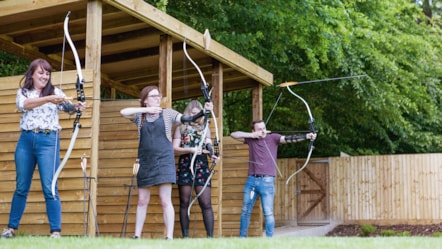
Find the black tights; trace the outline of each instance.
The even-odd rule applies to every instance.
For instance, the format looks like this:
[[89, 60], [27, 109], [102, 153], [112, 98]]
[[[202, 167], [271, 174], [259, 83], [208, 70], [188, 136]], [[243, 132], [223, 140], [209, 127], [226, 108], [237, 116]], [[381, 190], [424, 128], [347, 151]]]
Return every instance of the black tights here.
[[[205, 229], [206, 229], [207, 237], [213, 237], [214, 223], [214, 217], [211, 202], [211, 187], [206, 187], [206, 188], [198, 199], [198, 202], [202, 212]], [[190, 220], [188, 216], [188, 208], [190, 204], [191, 200], [192, 186], [181, 185], [179, 186], [180, 202], [180, 221], [183, 237], [188, 237], [189, 228], [189, 224]], [[195, 186], [196, 196], [201, 190], [204, 186]]]

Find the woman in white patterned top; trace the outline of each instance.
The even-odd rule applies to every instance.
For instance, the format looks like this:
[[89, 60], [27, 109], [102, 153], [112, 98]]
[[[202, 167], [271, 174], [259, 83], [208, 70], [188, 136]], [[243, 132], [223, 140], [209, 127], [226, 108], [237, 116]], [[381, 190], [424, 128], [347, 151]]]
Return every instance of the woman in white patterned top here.
[[32, 61], [20, 82], [20, 86], [17, 92], [16, 99], [16, 103], [18, 110], [22, 112], [20, 123], [21, 134], [18, 141], [15, 153], [16, 175], [16, 189], [13, 195], [9, 218], [8, 228], [3, 231], [2, 238], [11, 238], [15, 236], [15, 231], [18, 227], [26, 206], [27, 198], [29, 192], [34, 171], [37, 164], [38, 166], [43, 192], [46, 204], [46, 210], [49, 222], [51, 236], [56, 238], [60, 237], [61, 225], [61, 205], [57, 187], [55, 198], [52, 194], [51, 187], [52, 179], [60, 163], [60, 147], [59, 132], [61, 128], [59, 121], [58, 111], [62, 111], [72, 114], [79, 110], [83, 111], [86, 107], [85, 102], [79, 102], [74, 105], [70, 102], [66, 100], [66, 96], [62, 90], [53, 86], [51, 80], [51, 66], [46, 60], [40, 59]]
[[[140, 238], [145, 220], [147, 208], [150, 200], [151, 186], [158, 186], [158, 189], [164, 214], [164, 221], [166, 228], [166, 239], [173, 239], [174, 221], [174, 217], [175, 213], [171, 198], [172, 188], [172, 184], [176, 184], [175, 159], [172, 144], [172, 128], [173, 124], [180, 124], [192, 122], [205, 114], [203, 110], [195, 116], [186, 116], [172, 109], [162, 109], [160, 106], [162, 97], [157, 86], [150, 85], [145, 87], [141, 92], [140, 107], [131, 107], [125, 108], [120, 111], [121, 115], [131, 120], [138, 126], [139, 140], [138, 156], [140, 165], [137, 175], [138, 197], [138, 202], [136, 214], [135, 234], [133, 238]], [[205, 109], [209, 111], [213, 110], [213, 103], [205, 103]]]

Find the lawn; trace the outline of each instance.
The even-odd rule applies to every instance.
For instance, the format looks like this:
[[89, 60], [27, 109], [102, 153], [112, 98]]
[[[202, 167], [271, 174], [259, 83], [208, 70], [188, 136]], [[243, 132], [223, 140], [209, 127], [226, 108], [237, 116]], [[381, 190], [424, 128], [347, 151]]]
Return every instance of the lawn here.
[[235, 238], [193, 239], [176, 239], [172, 241], [153, 239], [143, 239], [139, 240], [103, 237], [98, 238], [78, 237], [63, 237], [59, 239], [52, 239], [48, 237], [38, 236], [19, 236], [12, 239], [0, 239], [0, 248], [17, 249], [31, 249], [35, 248], [56, 249], [86, 248], [101, 249], [151, 249], [182, 249], [186, 248], [197, 249], [205, 249], [209, 248], [224, 249], [237, 249], [278, 248], [284, 249], [288, 248], [307, 249], [319, 248], [322, 249], [334, 248], [369, 249], [404, 249], [411, 248], [416, 249], [433, 248], [431, 249], [442, 248], [442, 238], [438, 237], [372, 237], [368, 238], [354, 237], [278, 237], [269, 239], [267, 238], [249, 238], [245, 239]]

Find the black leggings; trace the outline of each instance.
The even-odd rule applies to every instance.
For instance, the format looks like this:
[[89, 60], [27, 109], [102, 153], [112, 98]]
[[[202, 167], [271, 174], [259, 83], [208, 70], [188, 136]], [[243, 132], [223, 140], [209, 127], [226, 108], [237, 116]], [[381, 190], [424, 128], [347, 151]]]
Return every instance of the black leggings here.
[[[198, 202], [202, 212], [205, 229], [206, 229], [207, 237], [213, 237], [214, 223], [214, 217], [211, 202], [211, 187], [206, 187], [206, 188], [198, 199]], [[189, 225], [190, 219], [188, 216], [188, 208], [190, 204], [191, 200], [192, 186], [186, 185], [179, 185], [180, 205], [180, 221], [182, 232], [183, 237], [188, 237], [189, 229]], [[203, 186], [194, 186], [196, 194], [195, 196], [200, 193]]]

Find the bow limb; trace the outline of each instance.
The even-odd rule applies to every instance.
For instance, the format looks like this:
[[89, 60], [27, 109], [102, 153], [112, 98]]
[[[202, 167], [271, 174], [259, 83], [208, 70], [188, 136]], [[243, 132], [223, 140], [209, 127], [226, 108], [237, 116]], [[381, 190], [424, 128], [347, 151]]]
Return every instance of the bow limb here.
[[84, 83], [84, 80], [83, 75], [81, 69], [81, 65], [78, 53], [74, 44], [71, 38], [68, 28], [69, 17], [71, 12], [69, 11], [67, 14], [67, 15], [64, 22], [64, 31], [66, 39], [68, 42], [72, 50], [75, 60], [76, 68], [78, 79], [81, 83]]
[[[76, 66], [77, 76], [76, 88], [77, 94], [77, 101], [85, 102], [85, 97], [83, 87], [84, 81], [85, 83], [81, 69], [81, 65], [78, 53], [76, 48], [71, 38], [68, 28], [69, 17], [71, 12], [69, 11], [65, 19], [64, 24], [64, 30], [66, 39], [68, 42], [71, 48], [72, 52], [74, 56]], [[74, 121], [74, 130], [77, 125], [79, 125], [79, 121], [82, 114], [82, 113], [78, 108], [77, 112], [76, 117]]]
[[207, 187], [210, 182], [211, 179], [215, 172], [214, 170], [211, 170], [209, 177], [208, 177], [206, 182], [200, 191], [190, 203], [187, 211], [188, 217], [190, 217], [190, 213], [191, 209], [192, 206], [195, 202], [203, 193]]
[[[203, 74], [201, 70], [198, 66], [189, 55], [187, 51], [187, 48], [186, 39], [184, 39], [183, 44], [183, 52], [184, 52], [186, 57], [192, 64], [195, 67], [199, 74], [201, 79], [204, 86], [208, 88], [208, 83], [207, 83]], [[208, 95], [204, 94], [205, 97], [210, 97], [209, 93]]]
[[307, 166], [311, 156], [312, 152], [314, 148], [312, 144], [314, 142], [310, 142], [309, 147], [310, 148], [308, 154], [307, 158], [303, 166], [296, 171], [291, 175], [290, 175], [286, 181], [286, 185], [288, 184], [293, 177], [299, 173]]
[[[293, 91], [292, 90], [290, 87], [291, 86], [286, 86], [287, 90], [293, 95], [302, 101], [305, 105], [308, 112], [309, 117], [309, 121], [310, 131], [313, 133], [315, 133], [314, 118], [313, 118], [311, 110], [307, 102], [300, 96]], [[286, 186], [292, 178], [300, 172], [307, 166], [311, 156], [312, 152], [314, 148], [313, 143], [315, 139], [311, 137], [309, 145], [309, 150], [307, 158], [303, 166], [292, 174], [293, 175], [290, 175], [286, 181]]]
[[196, 158], [199, 153], [200, 150], [202, 150], [202, 147], [204, 143], [204, 141], [206, 137], [209, 127], [208, 122], [207, 122], [204, 127], [199, 143], [195, 146], [196, 151], [193, 154], [190, 165], [190, 169], [192, 174], [192, 179], [194, 180], [195, 178], [194, 165]]
[[[77, 75], [76, 89], [77, 93], [77, 100], [83, 102], [85, 101], [85, 97], [83, 87], [85, 81], [81, 69], [81, 65], [77, 50], [76, 49], [70, 36], [68, 28], [69, 18], [71, 12], [69, 11], [66, 16], [64, 23], [64, 29], [65, 37], [69, 44], [73, 53], [75, 60]], [[74, 128], [73, 135], [70, 142], [68, 149], [62, 161], [54, 175], [52, 180], [51, 187], [53, 197], [55, 198], [56, 195], [55, 190], [56, 184], [59, 176], [66, 163], [69, 158], [75, 143], [79, 130], [81, 126], [79, 122], [82, 113], [80, 109], [77, 109], [76, 117], [73, 124]]]
[[69, 158], [75, 143], [75, 141], [78, 135], [79, 129], [81, 127], [77, 126], [76, 126], [67, 151], [63, 159], [63, 160], [55, 173], [52, 180], [51, 187], [53, 197], [55, 198], [56, 195], [55, 190], [56, 184], [59, 176], [68, 159]]

